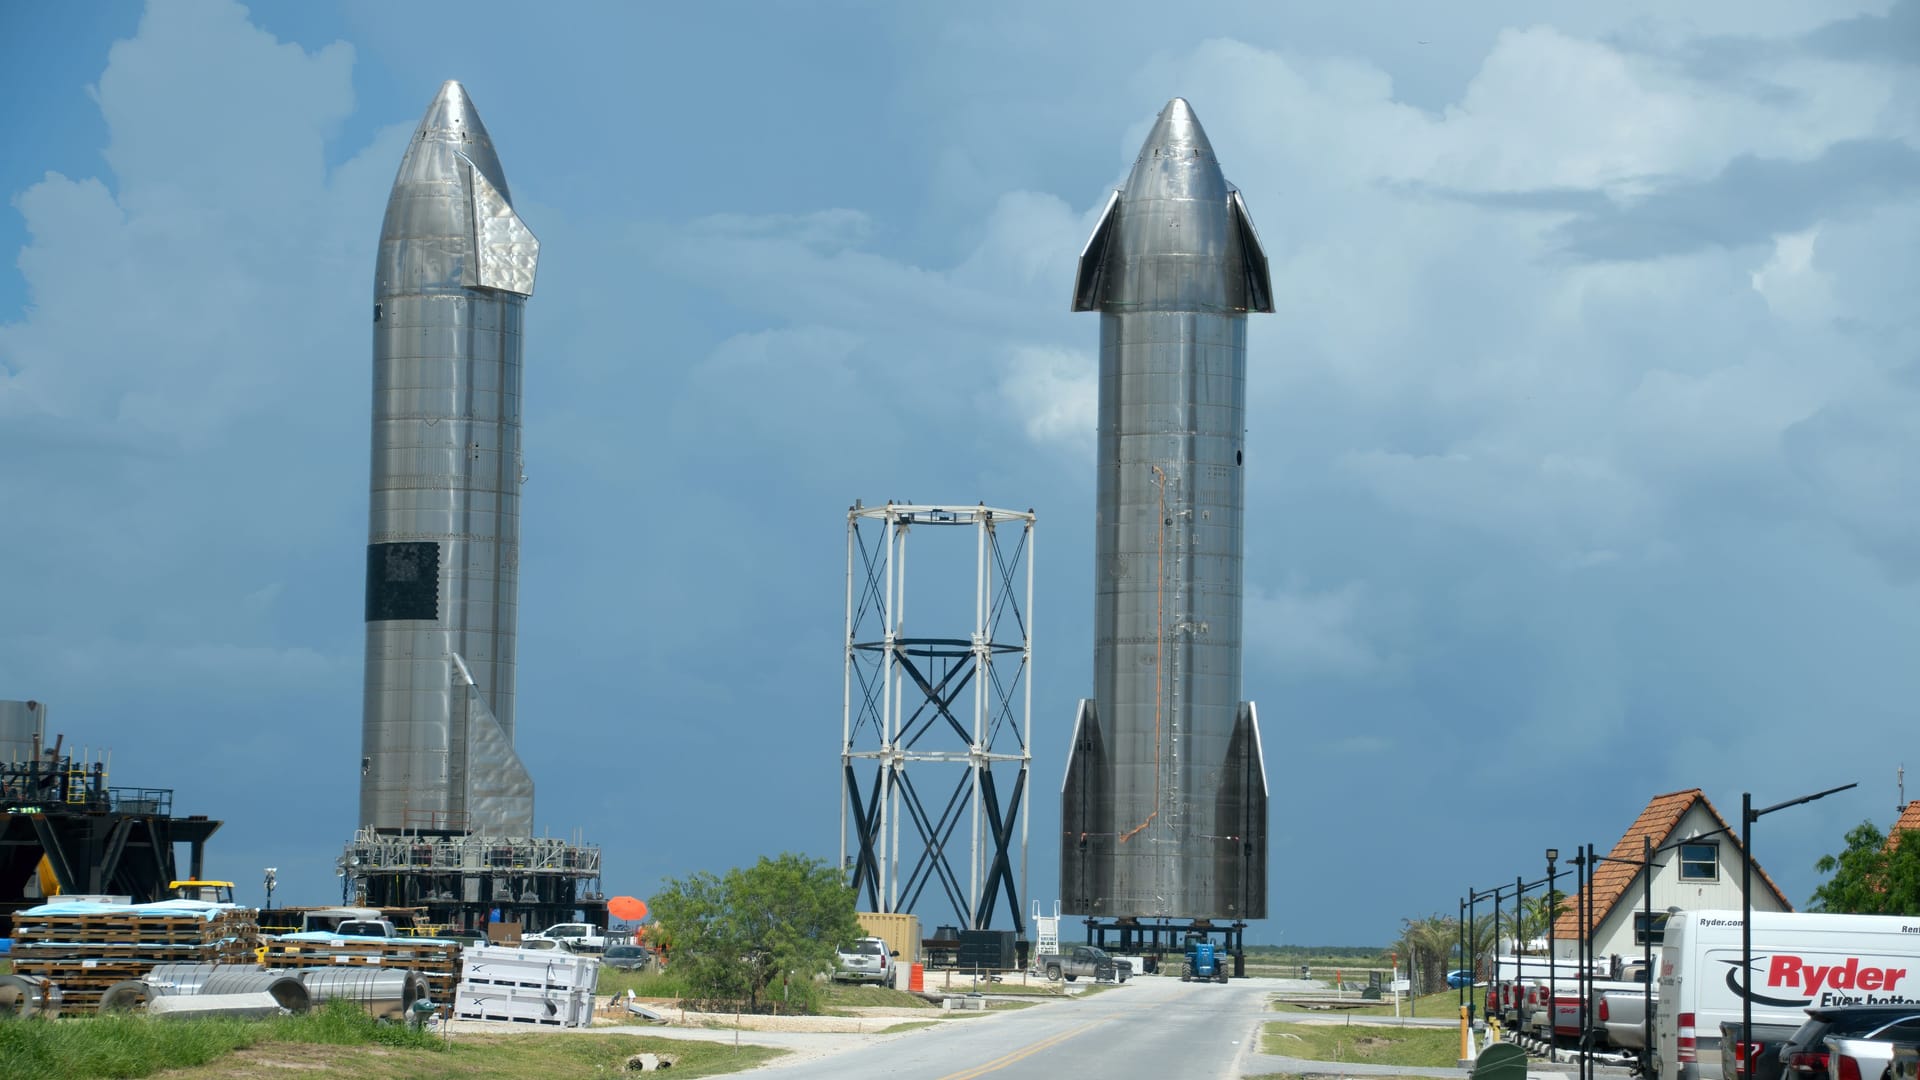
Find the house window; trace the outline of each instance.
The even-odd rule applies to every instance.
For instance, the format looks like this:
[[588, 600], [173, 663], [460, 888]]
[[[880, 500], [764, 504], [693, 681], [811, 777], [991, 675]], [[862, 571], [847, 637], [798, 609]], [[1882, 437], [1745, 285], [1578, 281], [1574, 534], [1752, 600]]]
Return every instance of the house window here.
[[1680, 878], [1684, 881], [1718, 881], [1718, 846], [1716, 842], [1682, 844], [1680, 848]]
[[1664, 932], [1669, 913], [1665, 912], [1650, 913], [1642, 911], [1634, 913], [1634, 945], [1661, 945], [1664, 941]]

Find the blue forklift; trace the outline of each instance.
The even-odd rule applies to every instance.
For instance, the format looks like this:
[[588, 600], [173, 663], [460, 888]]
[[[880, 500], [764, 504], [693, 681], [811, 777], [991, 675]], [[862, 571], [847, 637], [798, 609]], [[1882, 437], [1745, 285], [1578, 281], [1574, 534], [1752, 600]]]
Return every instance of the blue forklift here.
[[1193, 934], [1187, 937], [1184, 949], [1181, 981], [1188, 982], [1197, 980], [1224, 983], [1228, 982], [1228, 975], [1220, 954], [1211, 940], [1201, 935]]

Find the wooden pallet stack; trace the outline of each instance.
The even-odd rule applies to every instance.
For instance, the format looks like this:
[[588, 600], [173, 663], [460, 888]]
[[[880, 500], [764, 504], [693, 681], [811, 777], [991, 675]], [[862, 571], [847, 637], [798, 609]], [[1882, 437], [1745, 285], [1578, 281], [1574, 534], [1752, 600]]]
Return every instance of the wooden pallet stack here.
[[70, 1015], [97, 1012], [102, 992], [120, 981], [143, 978], [155, 965], [166, 963], [253, 964], [260, 937], [253, 909], [231, 908], [200, 912], [142, 906], [131, 906], [76, 913], [55, 913], [36, 908], [14, 915], [12, 961], [16, 973], [44, 977], [62, 989], [62, 1011]]
[[270, 969], [288, 969], [341, 966], [387, 967], [414, 971], [426, 979], [431, 1000], [438, 1004], [452, 1002], [460, 970], [460, 946], [457, 942], [428, 939], [332, 937], [316, 934], [299, 934], [266, 939], [263, 963]]

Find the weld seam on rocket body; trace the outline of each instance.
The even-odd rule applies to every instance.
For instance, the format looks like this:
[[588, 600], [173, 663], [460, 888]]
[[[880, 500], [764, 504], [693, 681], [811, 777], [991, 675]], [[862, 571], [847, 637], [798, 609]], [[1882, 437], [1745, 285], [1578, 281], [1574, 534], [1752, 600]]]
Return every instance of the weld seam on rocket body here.
[[1164, 569], [1166, 514], [1166, 476], [1161, 467], [1155, 464], [1150, 469], [1155, 476], [1158, 489], [1161, 526], [1157, 531], [1156, 574], [1155, 698], [1154, 757], [1155, 791], [1153, 809], [1139, 825], [1118, 837], [1118, 843], [1126, 843], [1151, 825], [1158, 816], [1162, 803], [1161, 779], [1162, 707], [1164, 696], [1162, 679], [1165, 632], [1164, 609]]

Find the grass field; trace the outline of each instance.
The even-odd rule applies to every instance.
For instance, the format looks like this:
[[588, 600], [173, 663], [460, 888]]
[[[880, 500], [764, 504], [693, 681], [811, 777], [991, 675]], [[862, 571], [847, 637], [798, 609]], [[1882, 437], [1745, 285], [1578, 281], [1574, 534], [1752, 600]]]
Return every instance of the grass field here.
[[877, 985], [829, 983], [822, 988], [822, 1001], [829, 1015], [848, 1008], [867, 1007], [934, 1008], [932, 1003], [917, 995]]
[[368, 1047], [318, 1047], [266, 1042], [205, 1066], [169, 1073], [166, 1080], [277, 1080], [288, 1075], [323, 1076], [330, 1080], [515, 1080], [535, 1076], [562, 1080], [623, 1074], [626, 1060], [637, 1053], [652, 1052], [676, 1057], [670, 1074], [679, 1077], [715, 1076], [751, 1068], [785, 1053], [769, 1047], [671, 1040], [635, 1035], [613, 1034], [589, 1037], [560, 1033], [466, 1036], [454, 1039], [441, 1051], [386, 1052]]
[[1319, 1061], [1424, 1067], [1453, 1067], [1458, 1065], [1459, 1035], [1451, 1029], [1413, 1028], [1372, 1025], [1320, 1025], [1270, 1023], [1264, 1026], [1262, 1052]]
[[[1417, 999], [1402, 998], [1400, 1009], [1402, 1016], [1436, 1017], [1458, 1017], [1459, 990], [1448, 990], [1439, 993], [1424, 995]], [[1344, 1007], [1330, 1010], [1305, 1010], [1281, 999], [1277, 999], [1270, 1003], [1272, 1010], [1302, 1012], [1311, 1011], [1317, 1015], [1331, 1014], [1364, 1017], [1395, 1017], [1394, 1006], [1391, 1000], [1348, 1008]]]
[[645, 1051], [676, 1054], [675, 1075], [707, 1077], [754, 1066], [782, 1053], [771, 1048], [683, 1042], [640, 1036], [582, 1037], [557, 1033], [464, 1036], [453, 1039], [375, 1021], [356, 1006], [340, 1003], [307, 1015], [259, 1021], [230, 1019], [164, 1020], [128, 1015], [0, 1024], [0, 1076], [55, 1080], [146, 1077], [169, 1069], [169, 1080], [265, 1080], [293, 1073], [354, 1080], [390, 1080], [398, 1075], [419, 1080], [506, 1080], [525, 1076], [586, 1077], [621, 1071], [628, 1056]]

